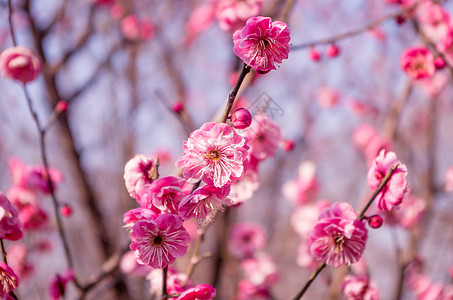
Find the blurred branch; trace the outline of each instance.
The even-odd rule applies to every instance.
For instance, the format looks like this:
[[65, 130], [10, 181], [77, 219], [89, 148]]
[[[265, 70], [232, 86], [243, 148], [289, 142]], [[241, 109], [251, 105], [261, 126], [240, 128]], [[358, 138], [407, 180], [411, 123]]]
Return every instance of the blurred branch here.
[[15, 36], [13, 23], [12, 25], [12, 5], [11, 0], [8, 0], [8, 18], [10, 33], [12, 39], [13, 45], [13, 46], [17, 46], [17, 42]]
[[167, 109], [169, 111], [175, 116], [182, 126], [188, 136], [193, 130], [185, 119], [181, 113], [174, 110], [169, 103], [168, 99], [166, 98], [160, 89], [158, 89], [154, 91], [156, 98], [160, 100], [161, 102]]
[[390, 14], [382, 17], [368, 24], [353, 30], [349, 31], [323, 39], [313, 41], [304, 43], [297, 45], [291, 47], [291, 51], [298, 50], [306, 48], [313, 46], [327, 44], [331, 44], [340, 40], [355, 36], [360, 34], [366, 31], [371, 30], [378, 26], [380, 24], [386, 21], [408, 13], [415, 9], [422, 1], [418, 1], [410, 6], [403, 9], [395, 13]]
[[400, 97], [395, 100], [385, 121], [383, 129], [383, 134], [393, 141], [395, 139], [398, 123], [400, 119], [400, 116], [404, 107], [408, 100], [412, 91], [413, 84], [412, 80], [409, 79], [406, 84], [405, 88], [401, 97]]
[[281, 18], [280, 16], [280, 20], [284, 22], [288, 22], [288, 18], [291, 11], [296, 2], [296, 0], [287, 0], [285, 4], [283, 12]]

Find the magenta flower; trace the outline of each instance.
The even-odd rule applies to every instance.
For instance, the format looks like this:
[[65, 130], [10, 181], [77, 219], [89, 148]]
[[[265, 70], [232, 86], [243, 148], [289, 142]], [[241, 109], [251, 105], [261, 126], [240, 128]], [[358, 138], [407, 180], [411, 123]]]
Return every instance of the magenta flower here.
[[347, 275], [344, 279], [342, 289], [343, 294], [347, 297], [348, 300], [380, 300], [380, 294], [378, 289], [375, 283], [369, 278], [364, 275], [354, 276], [356, 275]]
[[136, 222], [140, 221], [141, 220], [154, 220], [160, 213], [160, 212], [157, 208], [152, 209], [148, 209], [140, 207], [140, 208], [131, 209], [123, 215], [123, 223], [127, 224], [124, 227], [128, 228], [132, 228]]
[[216, 296], [216, 292], [215, 288], [207, 284], [199, 284], [193, 288], [191, 288], [182, 293], [177, 299], [178, 300], [191, 300], [195, 299], [200, 300], [211, 300]]
[[132, 228], [130, 249], [135, 252], [138, 263], [149, 265], [153, 268], [164, 268], [168, 265], [174, 262], [176, 258], [185, 255], [190, 240], [190, 236], [183, 226], [182, 220], [179, 216], [170, 214], [158, 215], [154, 220], [141, 220], [136, 222]]
[[269, 119], [269, 117], [263, 114], [259, 114], [254, 116], [251, 126], [247, 129], [246, 134], [248, 141], [247, 143], [250, 147], [249, 154], [255, 158], [260, 161], [268, 158], [273, 156], [278, 148], [281, 141], [282, 137], [281, 131], [279, 127]]
[[66, 284], [74, 279], [74, 273], [72, 270], [68, 270], [64, 273], [66, 274], [60, 275], [58, 274], [53, 277], [49, 285], [48, 290], [50, 297], [50, 299], [55, 300], [57, 300], [64, 296], [66, 291]]
[[10, 203], [8, 199], [0, 192], [0, 238], [4, 239], [13, 240], [20, 240], [23, 236], [23, 226], [21, 222], [18, 217], [18, 211], [16, 207]]
[[154, 162], [151, 157], [147, 157], [143, 155], [137, 154], [125, 164], [124, 177], [126, 188], [132, 198], [136, 199], [139, 203], [142, 194], [146, 192], [152, 182], [153, 183], [154, 166]]
[[428, 48], [424, 47], [412, 47], [406, 49], [403, 53], [400, 59], [400, 63], [401, 67], [408, 76], [414, 79], [420, 79], [432, 76], [435, 71], [434, 57]]
[[141, 206], [149, 208], [154, 207], [158, 208], [159, 210], [167, 212], [173, 214], [178, 214], [178, 207], [181, 201], [186, 195], [190, 193], [191, 188], [186, 182], [186, 181], [180, 178], [171, 176], [160, 178], [153, 182], [153, 183], [145, 194], [143, 194], [141, 201]]
[[246, 139], [237, 134], [229, 125], [222, 123], [217, 123], [209, 122], [202, 125], [201, 128], [191, 133], [187, 141], [183, 143], [184, 155], [176, 161], [176, 166], [184, 169], [183, 175], [189, 182], [194, 183], [198, 180], [202, 180], [206, 183], [214, 186], [220, 188], [228, 184], [229, 185], [237, 181], [243, 176], [248, 164], [247, 155], [248, 146], [246, 144]]
[[0, 298], [3, 299], [14, 299], [8, 294], [18, 287], [19, 283], [19, 279], [18, 277], [12, 269], [6, 264], [2, 262], [0, 262]]
[[217, 211], [223, 211], [225, 206], [230, 206], [233, 202], [227, 198], [230, 192], [230, 186], [225, 186], [222, 188], [217, 188], [209, 185], [205, 185], [184, 198], [179, 205], [179, 215], [184, 219], [196, 218], [199, 225], [208, 223], [213, 221]]
[[252, 223], [247, 223], [245, 222], [234, 225], [231, 230], [229, 242], [229, 250], [232, 255], [239, 259], [251, 258], [257, 250], [261, 249], [264, 247], [266, 240], [266, 233], [262, 227]]
[[19, 46], [14, 47], [6, 49], [0, 54], [0, 69], [1, 73], [4, 77], [9, 78], [20, 81], [26, 83], [33, 81], [37, 78], [41, 70], [41, 63], [39, 59], [34, 52], [30, 49]]
[[348, 203], [336, 203], [329, 208], [324, 209], [321, 214], [319, 220], [313, 227], [309, 239], [309, 243], [310, 251], [314, 258], [327, 264], [336, 267], [343, 265], [349, 265], [358, 261], [362, 255], [364, 251], [368, 235], [367, 230], [363, 222], [356, 219], [357, 215]]
[[371, 189], [375, 191], [382, 180], [393, 165], [398, 165], [398, 167], [392, 175], [389, 180], [380, 193], [376, 196], [377, 206], [380, 210], [390, 211], [395, 206], [397, 206], [403, 202], [403, 198], [407, 191], [407, 180], [406, 182], [407, 167], [398, 160], [394, 152], [386, 152], [382, 150], [373, 162], [367, 176], [368, 183]]
[[275, 71], [277, 65], [281, 63], [283, 59], [288, 59], [290, 47], [289, 45], [290, 37], [290, 31], [286, 23], [279, 21], [272, 22], [271, 18], [258, 16], [260, 17], [252, 17], [247, 20], [246, 24], [241, 30], [237, 30], [233, 35], [233, 52], [248, 65], [255, 69], [260, 73], [266, 73], [274, 69]]

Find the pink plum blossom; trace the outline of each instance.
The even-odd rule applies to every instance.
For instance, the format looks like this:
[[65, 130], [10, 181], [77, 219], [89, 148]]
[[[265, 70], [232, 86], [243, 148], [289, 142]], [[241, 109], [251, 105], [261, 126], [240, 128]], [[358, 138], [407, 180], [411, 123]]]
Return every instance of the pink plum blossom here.
[[219, 188], [233, 183], [242, 178], [247, 168], [248, 161], [247, 159], [248, 147], [246, 144], [246, 139], [237, 134], [229, 125], [222, 123], [217, 123], [209, 122], [202, 125], [200, 129], [196, 130], [190, 134], [188, 140], [183, 143], [184, 155], [176, 161], [176, 166], [180, 168], [184, 168], [183, 175], [189, 182], [194, 183], [201, 179], [206, 183]]
[[375, 283], [369, 278], [365, 275], [347, 275], [344, 279], [342, 289], [343, 294], [345, 295], [348, 300], [380, 300], [380, 293]]
[[450, 192], [453, 191], [453, 166], [450, 166], [447, 171], [445, 177], [445, 190]]
[[442, 6], [430, 1], [423, 1], [417, 8], [416, 13], [422, 29], [425, 34], [430, 37], [433, 42], [437, 42], [447, 35], [449, 30], [451, 27], [451, 18], [449, 12], [442, 7]]
[[141, 197], [148, 189], [150, 184], [153, 183], [153, 176], [155, 169], [154, 159], [143, 155], [137, 154], [131, 159], [126, 163], [124, 171], [124, 178], [126, 187], [131, 197], [139, 201]]
[[216, 9], [214, 1], [207, 1], [196, 8], [191, 14], [187, 23], [186, 22], [185, 31], [186, 32], [185, 39], [185, 44], [188, 45], [193, 42], [196, 37], [208, 28], [213, 23], [215, 16], [215, 9]]
[[316, 178], [316, 166], [314, 162], [310, 161], [304, 161], [299, 165], [298, 174], [298, 178], [297, 178], [286, 183], [282, 186], [282, 191], [286, 198], [292, 202], [298, 205], [302, 205], [307, 203], [311, 201], [317, 193], [318, 189], [318, 182]]
[[257, 286], [262, 285], [266, 286], [270, 286], [276, 283], [278, 279], [278, 272], [277, 267], [274, 262], [270, 256], [264, 253], [259, 253], [252, 258], [245, 259], [241, 263], [241, 267], [244, 273], [244, 277], [248, 280], [253, 284]]
[[54, 300], [58, 300], [59, 299], [65, 295], [66, 287], [67, 283], [73, 280], [74, 278], [74, 273], [72, 270], [68, 270], [62, 275], [58, 275], [58, 274], [53, 277], [49, 285], [48, 290], [50, 297], [50, 299]]
[[5, 299], [9, 300], [14, 298], [9, 295], [10, 292], [12, 292], [18, 287], [19, 283], [19, 278], [15, 273], [8, 265], [3, 262], [0, 262], [0, 284], [1, 288], [0, 291], [0, 295], [1, 299]]
[[248, 18], [256, 16], [260, 14], [263, 2], [263, 0], [220, 0], [217, 5], [216, 10], [216, 16], [222, 29], [228, 31], [233, 31], [243, 27], [246, 22]]
[[269, 288], [268, 286], [260, 285], [256, 285], [252, 283], [248, 280], [244, 279], [239, 282], [238, 287], [238, 294], [236, 298], [236, 300], [259, 300], [270, 299], [271, 297], [270, 293]]
[[231, 230], [229, 242], [229, 250], [232, 255], [239, 259], [249, 258], [253, 257], [254, 253], [258, 250], [263, 248], [265, 244], [266, 240], [266, 233], [262, 227], [258, 225], [251, 223], [245, 222], [243, 223], [239, 223], [233, 226]]
[[257, 170], [255, 170], [249, 166], [249, 167], [245, 173], [244, 177], [240, 180], [231, 185], [231, 191], [230, 195], [233, 200], [234, 205], [238, 205], [248, 200], [253, 196], [255, 192], [259, 187], [260, 183], [259, 182]]
[[413, 290], [417, 300], [437, 300], [442, 299], [443, 286], [439, 283], [434, 283], [427, 275], [415, 273], [410, 275], [409, 280], [409, 285]]
[[364, 150], [365, 157], [367, 161], [368, 162], [372, 162], [376, 157], [382, 150], [389, 151], [392, 149], [393, 145], [392, 140], [386, 137], [379, 135], [375, 135], [366, 146]]
[[[7, 257], [9, 266], [14, 269], [17, 276], [23, 280], [27, 279], [33, 274], [34, 266], [30, 262], [28, 258], [29, 256], [29, 252], [24, 244], [20, 243], [13, 243], [8, 248], [8, 255]], [[38, 247], [34, 248], [35, 249]]]
[[311, 255], [308, 240], [308, 236], [307, 238], [303, 238], [300, 243], [297, 251], [296, 264], [300, 266], [311, 270], [315, 270], [319, 264], [319, 262]]
[[354, 144], [358, 149], [363, 150], [364, 150], [374, 137], [378, 135], [378, 134], [376, 130], [372, 125], [367, 124], [363, 124], [357, 127], [356, 127], [353, 133], [352, 139]]
[[300, 237], [304, 238], [308, 237], [312, 227], [318, 221], [320, 213], [325, 208], [329, 207], [331, 204], [326, 200], [321, 200], [314, 204], [305, 204], [297, 208], [291, 216], [290, 222], [294, 230], [298, 233]]
[[340, 95], [339, 91], [332, 88], [327, 87], [323, 87], [318, 90], [317, 97], [317, 98], [319, 105], [323, 108], [331, 108], [338, 104], [338, 103], [340, 99]]
[[189, 235], [183, 226], [182, 220], [179, 216], [170, 214], [158, 215], [154, 220], [141, 220], [136, 222], [132, 228], [130, 249], [135, 252], [137, 262], [151, 266], [153, 268], [164, 268], [175, 261], [176, 258], [185, 255], [190, 239]]
[[191, 187], [187, 184], [185, 180], [174, 176], [168, 176], [166, 177], [162, 177], [153, 182], [150, 186], [147, 192], [143, 194], [140, 201], [140, 206], [151, 209], [154, 207], [159, 209], [159, 210], [173, 214], [178, 214], [178, 207], [181, 201], [186, 195], [190, 193]]
[[254, 116], [251, 126], [247, 129], [246, 134], [250, 148], [249, 152], [251, 156], [252, 156], [258, 160], [261, 161], [273, 156], [278, 148], [281, 142], [282, 138], [282, 134], [280, 129], [275, 123], [271, 121], [269, 117], [264, 114], [259, 114]]
[[0, 238], [4, 239], [13, 240], [20, 240], [23, 236], [23, 226], [22, 222], [18, 219], [18, 211], [16, 207], [10, 203], [10, 201], [0, 192]]
[[19, 210], [19, 214], [18, 216], [19, 220], [23, 223], [23, 228], [26, 230], [39, 230], [44, 228], [48, 225], [47, 220], [48, 222], [48, 216], [46, 212], [38, 206], [34, 205], [28, 205], [23, 207]]
[[283, 59], [287, 59], [289, 55], [289, 51], [290, 31], [286, 23], [279, 21], [272, 22], [271, 18], [258, 16], [260, 17], [252, 17], [247, 20], [246, 24], [241, 30], [237, 30], [233, 35], [233, 52], [248, 65], [258, 71], [258, 73], [266, 73], [272, 70], [276, 70], [276, 66], [280, 64]]
[[160, 213], [160, 211], [156, 209], [148, 209], [140, 207], [141, 208], [138, 208], [132, 209], [126, 212], [123, 216], [123, 223], [126, 223], [125, 227], [128, 228], [132, 228], [137, 221], [144, 220], [154, 220]]
[[37, 78], [41, 70], [41, 63], [39, 59], [34, 52], [30, 49], [19, 46], [14, 47], [5, 49], [0, 55], [0, 69], [2, 76], [12, 79], [20, 81], [26, 83], [33, 81]]
[[243, 129], [247, 128], [251, 125], [252, 121], [252, 116], [250, 112], [247, 109], [243, 108], [238, 108], [231, 116], [231, 123], [234, 128], [239, 129]]
[[179, 215], [184, 219], [196, 218], [199, 226], [213, 221], [218, 210], [219, 211], [223, 211], [225, 206], [229, 206], [233, 203], [228, 197], [230, 190], [230, 186], [225, 186], [221, 188], [217, 188], [209, 185], [205, 185], [184, 198], [179, 205]]
[[124, 18], [121, 22], [121, 30], [125, 38], [132, 40], [138, 39], [140, 36], [140, 29], [139, 22], [138, 18], [134, 15], [129, 15]]
[[[138, 264], [137, 260], [136, 260], [134, 252], [130, 251], [128, 251], [122, 255], [119, 265], [121, 272], [131, 275], [140, 276], [140, 277], [145, 276], [146, 276], [150, 271], [155, 270], [146, 265]], [[160, 270], [159, 271], [161, 274]]]
[[357, 215], [348, 203], [335, 203], [329, 208], [324, 209], [321, 214], [319, 220], [313, 227], [309, 239], [309, 243], [310, 251], [314, 258], [327, 264], [336, 267], [343, 265], [349, 265], [358, 261], [361, 257], [364, 251], [368, 235], [367, 230], [363, 222], [356, 219]]
[[407, 229], [411, 229], [418, 225], [424, 216], [426, 209], [426, 204], [425, 200], [409, 195], [405, 201], [401, 205], [401, 209], [397, 211], [398, 216], [397, 220], [399, 221], [400, 225]]
[[[187, 275], [184, 273], [180, 273], [175, 270], [169, 266], [167, 276], [167, 290], [168, 294], [178, 294], [183, 293], [185, 289], [192, 288], [193, 284], [191, 280], [187, 280]], [[162, 270], [156, 269], [152, 269], [146, 277], [146, 278], [150, 283], [150, 291], [151, 295], [160, 296], [162, 295]], [[183, 287], [182, 283], [187, 281], [187, 284]]]
[[382, 150], [373, 162], [367, 176], [368, 184], [373, 191], [377, 190], [378, 186], [382, 180], [389, 171], [392, 166], [397, 165], [399, 166], [397, 168], [390, 178], [390, 179], [381, 191], [376, 197], [377, 207], [381, 210], [390, 211], [393, 207], [401, 204], [407, 191], [407, 180], [406, 182], [407, 167], [398, 160], [394, 152], [386, 152]]
[[428, 48], [424, 47], [412, 47], [406, 49], [401, 56], [400, 63], [401, 67], [408, 76], [414, 79], [420, 79], [431, 76], [435, 73], [434, 57]]
[[195, 300], [193, 299], [202, 300], [210, 300], [214, 299], [215, 296], [216, 298], [216, 292], [215, 288], [207, 284], [199, 284], [193, 288], [191, 288], [182, 293], [177, 299], [178, 300]]

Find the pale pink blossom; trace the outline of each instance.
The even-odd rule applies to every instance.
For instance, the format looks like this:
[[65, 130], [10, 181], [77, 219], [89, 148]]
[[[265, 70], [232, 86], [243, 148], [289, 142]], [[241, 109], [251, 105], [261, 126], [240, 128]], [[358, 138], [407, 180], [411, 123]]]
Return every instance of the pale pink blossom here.
[[183, 175], [189, 182], [194, 183], [201, 179], [206, 183], [219, 188], [233, 183], [242, 178], [247, 168], [248, 161], [247, 159], [248, 147], [246, 144], [246, 139], [237, 134], [229, 125], [222, 123], [217, 123], [209, 122], [202, 125], [200, 129], [196, 130], [190, 134], [189, 138], [183, 144], [184, 155], [176, 161], [176, 166], [180, 168], [184, 168]]
[[331, 108], [338, 104], [338, 103], [340, 99], [340, 93], [339, 91], [329, 87], [321, 87], [318, 91], [317, 95], [317, 99], [319, 104], [322, 108]]
[[[141, 277], [145, 276], [153, 270], [155, 270], [146, 265], [139, 264], [136, 259], [135, 256], [134, 252], [130, 251], [128, 251], [122, 255], [121, 258], [119, 265], [119, 269], [124, 273], [129, 275], [133, 275]], [[159, 273], [161, 273], [160, 269], [159, 271], [158, 269]]]
[[367, 230], [363, 222], [355, 218], [357, 214], [348, 203], [336, 203], [329, 208], [324, 209], [321, 214], [319, 220], [313, 227], [309, 239], [310, 251], [314, 258], [327, 264], [336, 267], [343, 265], [349, 265], [358, 261], [361, 257], [364, 251], [368, 235]]
[[234, 183], [231, 187], [231, 191], [230, 195], [233, 200], [234, 205], [238, 205], [248, 200], [253, 196], [255, 192], [259, 187], [260, 184], [259, 181], [257, 170], [255, 170], [249, 166], [242, 179]]
[[374, 137], [378, 135], [377, 131], [372, 125], [366, 124], [362, 124], [355, 128], [354, 132], [352, 137], [353, 143], [358, 149], [363, 150], [364, 150]]
[[124, 178], [126, 187], [131, 197], [132, 197], [138, 201], [140, 201], [141, 196], [148, 190], [151, 183], [153, 183], [153, 177], [155, 169], [154, 159], [143, 155], [137, 154], [131, 159], [126, 163], [124, 171]]
[[22, 222], [18, 219], [18, 211], [16, 207], [10, 203], [10, 202], [0, 191], [0, 239], [14, 240], [15, 241], [21, 239], [23, 236], [23, 226]]
[[185, 27], [185, 44], [187, 45], [191, 43], [195, 38], [208, 28], [213, 23], [215, 16], [215, 1], [207, 1], [196, 8], [191, 14], [187, 23]]
[[267, 115], [263, 114], [259, 114], [254, 116], [251, 126], [246, 130], [246, 136], [248, 140], [247, 144], [250, 146], [249, 154], [258, 160], [261, 161], [273, 156], [278, 148], [281, 142], [282, 138], [282, 134], [280, 128], [273, 122], [270, 119]]
[[236, 298], [238, 300], [264, 300], [271, 299], [271, 295], [268, 286], [259, 285], [255, 285], [248, 280], [244, 279], [239, 282], [238, 287], [238, 294]]
[[155, 207], [164, 212], [174, 214], [178, 214], [178, 207], [183, 198], [191, 192], [191, 186], [187, 184], [185, 180], [174, 176], [168, 176], [166, 177], [162, 177], [153, 182], [150, 186], [148, 190], [142, 196], [140, 201], [140, 205], [146, 208], [151, 209]]
[[72, 270], [68, 270], [62, 275], [57, 274], [53, 277], [49, 285], [48, 290], [50, 297], [50, 299], [55, 300], [61, 299], [61, 297], [64, 297], [66, 290], [66, 284], [74, 279], [74, 273]]
[[342, 291], [348, 300], [380, 300], [380, 293], [374, 281], [365, 275], [347, 275], [344, 279], [342, 287]]
[[147, 40], [153, 37], [155, 33], [154, 25], [152, 21], [148, 18], [144, 19], [140, 22], [140, 36], [142, 40]]
[[413, 290], [417, 300], [438, 300], [442, 299], [442, 294], [443, 286], [439, 283], [433, 283], [429, 277], [429, 276], [422, 274], [415, 273], [410, 275], [409, 280], [409, 285]]
[[406, 49], [401, 56], [400, 61], [400, 66], [408, 76], [414, 79], [420, 79], [431, 76], [435, 73], [434, 57], [430, 50], [425, 47], [412, 47]]
[[451, 192], [453, 191], [453, 166], [450, 166], [447, 171], [445, 177], [445, 190]]
[[251, 17], [257, 16], [261, 11], [263, 0], [220, 0], [217, 5], [216, 10], [216, 16], [222, 29], [228, 31], [233, 31], [238, 29], [244, 26], [247, 20]]
[[183, 226], [182, 220], [179, 216], [170, 214], [158, 215], [154, 220], [141, 220], [136, 222], [132, 228], [130, 249], [135, 252], [137, 262], [151, 266], [153, 268], [164, 268], [175, 261], [176, 258], [185, 255], [190, 239], [189, 235]]
[[291, 216], [290, 222], [294, 230], [298, 233], [300, 237], [304, 238], [308, 237], [312, 227], [318, 220], [322, 210], [332, 205], [326, 200], [321, 200], [313, 204], [305, 204], [297, 208]]
[[448, 75], [443, 72], [437, 72], [431, 77], [430, 77], [420, 80], [419, 82], [424, 91], [429, 97], [434, 98], [441, 92], [443, 91], [450, 79]]
[[315, 270], [319, 264], [319, 262], [311, 255], [310, 250], [308, 239], [308, 236], [307, 238], [303, 238], [300, 243], [297, 251], [296, 264], [300, 266], [311, 270]]
[[136, 40], [136, 39], [140, 38], [140, 27], [138, 18], [134, 15], [129, 15], [122, 19], [121, 24], [120, 23], [121, 30], [125, 38], [132, 40]]
[[448, 32], [451, 26], [451, 18], [449, 12], [442, 7], [442, 6], [430, 1], [423, 1], [417, 7], [416, 13], [422, 30], [433, 42], [437, 42], [441, 40]]
[[215, 296], [216, 298], [216, 289], [213, 287], [207, 284], [199, 284], [193, 288], [191, 288], [182, 293], [177, 299], [178, 300], [195, 300], [193, 299], [202, 300], [210, 300], [214, 299]]
[[8, 257], [8, 263], [11, 268], [14, 269], [18, 277], [22, 280], [29, 278], [33, 274], [34, 266], [30, 263], [29, 258], [29, 252], [24, 244], [20, 243], [12, 243], [8, 248], [8, 254], [7, 259]]
[[37, 78], [41, 70], [41, 64], [40, 60], [32, 50], [21, 46], [17, 46], [15, 47], [6, 49], [1, 52], [0, 57], [0, 69], [2, 76], [12, 79], [20, 81], [26, 83], [33, 81]]
[[33, 205], [37, 206], [38, 204], [38, 196], [35, 191], [16, 185], [13, 185], [8, 189], [7, 194], [8, 199], [10, 200], [12, 204], [16, 206], [19, 210], [23, 207], [29, 205]]
[[244, 277], [250, 282], [255, 285], [260, 286], [258, 285], [271, 286], [277, 282], [279, 277], [277, 267], [274, 262], [272, 258], [268, 255], [264, 253], [259, 253], [251, 258], [246, 259], [241, 262], [241, 267], [244, 273]]
[[1, 299], [5, 299], [9, 300], [14, 298], [9, 295], [10, 292], [12, 292], [18, 287], [19, 283], [19, 278], [15, 273], [8, 265], [3, 262], [0, 262], [0, 295]]
[[266, 73], [272, 70], [276, 70], [277, 66], [281, 63], [283, 59], [287, 59], [289, 55], [289, 51], [290, 31], [286, 23], [279, 21], [272, 22], [270, 17], [253, 17], [248, 19], [245, 26], [241, 30], [237, 30], [233, 35], [233, 44], [234, 42], [233, 52], [248, 65], [255, 69], [260, 73]]
[[221, 188], [217, 188], [209, 185], [205, 185], [184, 198], [179, 205], [179, 214], [184, 220], [186, 219], [195, 218], [199, 226], [213, 221], [218, 210], [219, 211], [223, 211], [225, 206], [232, 206], [232, 201], [228, 197], [230, 190], [230, 186], [225, 186]]
[[258, 250], [263, 248], [265, 244], [266, 240], [266, 233], [264, 229], [260, 226], [252, 223], [245, 222], [243, 223], [239, 223], [233, 226], [231, 230], [229, 241], [229, 250], [232, 255], [239, 259], [243, 259], [253, 257], [254, 253]]
[[426, 209], [426, 204], [425, 200], [413, 196], [409, 196], [401, 205], [401, 209], [397, 211], [398, 217], [397, 219], [402, 226], [407, 229], [411, 229], [418, 225], [424, 217]]
[[373, 162], [367, 176], [368, 183], [372, 191], [377, 190], [378, 186], [382, 180], [389, 171], [392, 166], [398, 166], [383, 189], [377, 195], [375, 200], [379, 209], [389, 211], [394, 207], [399, 205], [402, 203], [404, 196], [408, 190], [406, 178], [407, 174], [407, 167], [398, 160], [394, 152], [386, 152], [382, 150]]
[[48, 225], [48, 215], [43, 209], [38, 206], [34, 205], [27, 205], [20, 208], [18, 216], [19, 220], [23, 223], [24, 230], [40, 230], [44, 228]]
[[141, 208], [135, 208], [128, 211], [123, 215], [123, 221], [126, 225], [123, 227], [128, 228], [132, 228], [137, 221], [144, 220], [154, 220], [160, 213], [159, 209], [153, 208], [155, 209], [150, 209], [139, 207]]
[[382, 150], [389, 151], [392, 149], [393, 145], [392, 140], [386, 137], [379, 135], [375, 135], [366, 146], [364, 150], [365, 157], [367, 161], [367, 162], [371, 163]]
[[299, 177], [284, 184], [282, 188], [282, 191], [286, 198], [295, 204], [300, 205], [305, 204], [309, 202], [317, 195], [318, 189], [318, 182], [316, 178], [316, 164], [312, 161], [304, 161], [299, 165], [298, 176]]
[[[187, 280], [187, 275], [184, 273], [180, 273], [175, 270], [169, 266], [167, 274], [167, 291], [170, 295], [174, 294], [178, 294], [183, 293], [185, 289], [192, 288], [193, 284], [191, 280]], [[162, 270], [156, 269], [152, 269], [146, 277], [146, 278], [150, 283], [150, 291], [151, 295], [160, 296], [162, 295]], [[188, 282], [184, 287], [182, 284], [183, 282]]]

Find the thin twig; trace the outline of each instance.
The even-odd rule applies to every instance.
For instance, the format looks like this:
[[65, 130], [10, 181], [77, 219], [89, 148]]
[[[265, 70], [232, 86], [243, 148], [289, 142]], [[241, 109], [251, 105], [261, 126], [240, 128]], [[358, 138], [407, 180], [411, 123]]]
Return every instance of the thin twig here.
[[12, 5], [11, 0], [8, 0], [8, 19], [10, 32], [13, 44], [13, 46], [17, 46], [17, 42], [15, 36], [13, 23], [12, 25]]
[[230, 93], [228, 99], [226, 107], [221, 120], [221, 123], [226, 123], [227, 119], [228, 121], [229, 114], [233, 105], [240, 87], [246, 75], [250, 72], [251, 68], [251, 67], [244, 63], [240, 73], [233, 89]]
[[2, 255], [3, 262], [8, 265], [7, 258], [7, 253], [5, 249], [3, 239], [0, 239], [0, 243]]
[[162, 300], [167, 300], [169, 297], [167, 289], [167, 282], [168, 270], [168, 266], [166, 266], [166, 267], [162, 269]]

